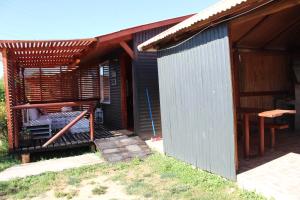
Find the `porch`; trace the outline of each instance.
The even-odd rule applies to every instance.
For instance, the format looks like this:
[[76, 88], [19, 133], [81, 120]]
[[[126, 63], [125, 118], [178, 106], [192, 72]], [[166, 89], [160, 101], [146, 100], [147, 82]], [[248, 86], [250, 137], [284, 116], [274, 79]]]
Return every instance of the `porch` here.
[[[14, 150], [17, 153], [33, 153], [49, 151], [78, 148], [85, 147], [89, 147], [94, 144], [90, 139], [90, 134], [89, 132], [85, 132], [73, 134], [69, 132], [62, 136], [52, 143], [45, 147], [42, 146], [47, 142], [47, 139], [39, 139], [31, 140], [29, 144], [20, 143], [20, 146]], [[99, 139], [112, 137], [115, 135], [109, 131], [109, 130], [102, 126], [100, 127], [96, 127], [94, 133], [94, 140]]]
[[[266, 135], [266, 151], [264, 156], [253, 156], [248, 159], [243, 159], [243, 144], [239, 148], [239, 153], [240, 161], [239, 170], [237, 174], [237, 182], [239, 186], [248, 190], [254, 190], [268, 197], [276, 197], [276, 199], [299, 199], [300, 195], [298, 185], [300, 185], [300, 134], [290, 131], [280, 131], [277, 136], [278, 139], [275, 150], [270, 148], [271, 142], [269, 131]], [[254, 132], [251, 137], [251, 154], [257, 154], [258, 150], [258, 132]]]
[[101, 107], [101, 102], [105, 97], [106, 92], [104, 88], [104, 82], [106, 82], [107, 75], [100, 72], [100, 64], [90, 65], [86, 65], [82, 64], [80, 59], [86, 55], [94, 46], [96, 41], [95, 37], [90, 39], [46, 41], [0, 41], [0, 47], [3, 59], [7, 117], [9, 150], [12, 152], [25, 153], [38, 152], [69, 148], [88, 146], [96, 139], [111, 136], [110, 132], [104, 127], [95, 114], [96, 106]]
[[300, 157], [299, 100], [299, 39], [297, 35], [300, 23], [299, 16], [300, 4], [290, 4], [286, 7], [283, 6], [292, 1], [281, 1], [274, 4], [233, 20], [229, 23], [232, 66], [232, 73], [233, 93], [235, 108], [235, 136], [237, 180], [240, 186], [249, 190], [254, 190], [267, 196], [279, 199], [299, 199], [300, 195], [297, 185], [299, 185]]

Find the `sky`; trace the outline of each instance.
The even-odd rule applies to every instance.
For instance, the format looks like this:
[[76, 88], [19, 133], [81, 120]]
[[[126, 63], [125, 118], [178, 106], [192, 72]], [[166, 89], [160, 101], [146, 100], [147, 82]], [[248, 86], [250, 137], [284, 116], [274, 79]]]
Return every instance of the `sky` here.
[[[175, 17], [196, 13], [218, 1], [216, 0], [108, 0], [18, 0], [0, 0], [0, 14], [2, 18], [1, 23], [0, 36], [0, 40], [31, 40], [54, 39], [76, 39], [93, 37], [131, 27]], [[2, 65], [0, 61], [0, 75], [2, 78], [3, 72]]]

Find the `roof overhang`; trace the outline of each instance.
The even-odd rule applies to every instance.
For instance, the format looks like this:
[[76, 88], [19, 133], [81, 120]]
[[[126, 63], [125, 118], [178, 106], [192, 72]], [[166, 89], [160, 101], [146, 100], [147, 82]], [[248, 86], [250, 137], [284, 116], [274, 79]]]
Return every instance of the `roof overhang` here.
[[97, 39], [97, 44], [95, 48], [91, 51], [82, 59], [82, 63], [87, 63], [87, 64], [99, 61], [99, 59], [103, 58], [113, 52], [117, 51], [118, 49], [122, 49], [122, 45], [121, 44], [125, 42], [126, 43], [130, 42], [133, 38], [134, 34], [145, 31], [165, 26], [171, 26], [177, 24], [190, 17], [194, 15], [192, 14], [188, 15], [170, 19], [160, 21], [130, 28], [111, 33], [103, 35], [96, 37]]
[[[220, 23], [227, 22], [236, 18], [240, 18], [242, 16], [251, 14], [255, 11], [259, 9], [263, 9], [268, 6], [271, 6], [276, 3], [277, 9], [285, 9], [300, 4], [300, 0], [222, 0], [197, 14], [178, 24], [150, 39], [139, 45], [138, 48], [139, 51], [154, 51], [181, 41], [208, 27], [212, 27]], [[277, 6], [281, 4], [281, 8]]]

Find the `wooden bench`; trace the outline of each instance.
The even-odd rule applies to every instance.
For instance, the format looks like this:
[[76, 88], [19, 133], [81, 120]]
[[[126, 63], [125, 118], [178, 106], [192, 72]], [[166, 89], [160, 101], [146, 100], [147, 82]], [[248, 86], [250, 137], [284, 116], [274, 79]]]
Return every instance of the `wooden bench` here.
[[[279, 117], [285, 114], [296, 114], [296, 110], [287, 110], [275, 109], [277, 110], [272, 110], [259, 113], [258, 115], [260, 119], [259, 118], [260, 136], [260, 145], [259, 152], [260, 150], [260, 155], [264, 155], [264, 143], [265, 135], [264, 131], [265, 125], [265, 118], [274, 118]], [[284, 129], [287, 127], [288, 129], [288, 125], [285, 124], [283, 125], [274, 124], [273, 126], [269, 127], [271, 129], [272, 141], [272, 147], [274, 147], [275, 143], [275, 129]]]
[[289, 127], [289, 125], [287, 124], [281, 124], [267, 123], [266, 125], [265, 123], [265, 128], [270, 128], [271, 138], [271, 148], [274, 148], [275, 146], [275, 142], [276, 144], [275, 140], [276, 136], [275, 138], [275, 132], [276, 128], [278, 130], [288, 129]]

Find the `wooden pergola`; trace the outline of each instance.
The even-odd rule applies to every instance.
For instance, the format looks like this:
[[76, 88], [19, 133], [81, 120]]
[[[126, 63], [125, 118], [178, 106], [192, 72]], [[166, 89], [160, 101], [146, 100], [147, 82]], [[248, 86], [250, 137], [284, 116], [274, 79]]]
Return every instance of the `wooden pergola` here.
[[47, 141], [43, 146], [46, 146], [53, 142], [66, 132], [72, 126], [88, 113], [90, 114], [90, 140], [93, 140], [94, 135], [93, 116], [93, 110], [97, 100], [100, 98], [99, 90], [100, 84], [100, 77], [97, 66], [81, 66], [80, 59], [86, 55], [95, 45], [98, 39], [92, 38], [90, 39], [62, 40], [40, 41], [30, 41], [0, 40], [0, 49], [2, 54], [4, 70], [4, 83], [5, 87], [9, 148], [13, 150], [19, 147], [19, 136], [22, 125], [22, 109], [35, 108], [40, 108], [47, 109], [47, 112], [54, 112], [65, 106], [74, 106], [83, 111], [77, 118], [72, 121], [62, 130]]

